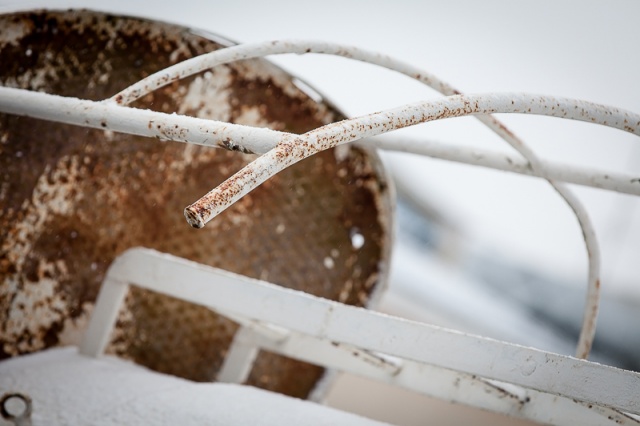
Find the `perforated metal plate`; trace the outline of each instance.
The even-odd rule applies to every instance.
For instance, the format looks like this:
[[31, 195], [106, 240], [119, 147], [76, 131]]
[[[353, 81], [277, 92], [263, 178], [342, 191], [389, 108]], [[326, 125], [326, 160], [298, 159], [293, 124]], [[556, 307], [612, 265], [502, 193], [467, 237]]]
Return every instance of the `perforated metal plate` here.
[[[344, 147], [313, 156], [268, 181], [201, 230], [192, 229], [184, 222], [183, 209], [254, 157], [247, 154], [162, 141], [0, 114], [0, 359], [59, 345], [78, 343], [106, 270], [116, 255], [133, 246], [144, 246], [350, 304], [367, 305], [374, 290], [384, 284], [390, 240], [389, 190], [375, 154], [359, 148]], [[105, 99], [147, 75], [182, 60], [220, 48], [222, 44], [181, 27], [90, 12], [36, 12], [0, 16], [0, 84], [93, 100]], [[223, 66], [161, 89], [141, 99], [135, 106], [300, 133], [342, 118], [331, 106], [311, 99], [295, 85], [295, 80], [266, 61], [253, 60]], [[199, 381], [214, 380], [237, 325], [207, 309], [141, 290], [131, 291], [109, 350], [159, 371]], [[250, 376], [250, 384], [296, 396], [306, 397], [323, 370], [269, 354], [261, 354]]]

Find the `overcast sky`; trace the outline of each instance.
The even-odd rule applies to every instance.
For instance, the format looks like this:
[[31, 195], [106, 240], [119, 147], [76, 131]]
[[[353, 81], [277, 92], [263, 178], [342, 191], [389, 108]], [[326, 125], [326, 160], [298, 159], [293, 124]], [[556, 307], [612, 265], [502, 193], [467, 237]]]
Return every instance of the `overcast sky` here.
[[[204, 29], [240, 42], [290, 38], [318, 39], [341, 42], [387, 53], [430, 71], [464, 92], [517, 91], [567, 96], [618, 106], [640, 113], [640, 61], [638, 53], [640, 3], [635, 1], [598, 2], [540, 1], [533, 2], [463, 1], [436, 2], [400, 1], [389, 2], [359, 1], [186, 1], [174, 2], [142, 1], [0, 1], [0, 9], [24, 8], [28, 4], [43, 7], [84, 7], [158, 19]], [[413, 182], [423, 198], [451, 216], [468, 234], [469, 238], [499, 255], [578, 283], [586, 282], [586, 253], [577, 223], [569, 208], [549, 186], [540, 180], [415, 157], [393, 155], [388, 162], [401, 178]], [[433, 91], [392, 73], [346, 60], [307, 55], [303, 57], [279, 57], [274, 60], [316, 87], [349, 115], [357, 115], [437, 96]], [[621, 171], [640, 173], [640, 139], [629, 134], [588, 124], [548, 118], [512, 115], [500, 117], [543, 158]], [[602, 246], [604, 292], [640, 295], [640, 198], [577, 187], [576, 191], [591, 213]], [[509, 152], [507, 145], [469, 117], [428, 124], [401, 131], [413, 135]]]

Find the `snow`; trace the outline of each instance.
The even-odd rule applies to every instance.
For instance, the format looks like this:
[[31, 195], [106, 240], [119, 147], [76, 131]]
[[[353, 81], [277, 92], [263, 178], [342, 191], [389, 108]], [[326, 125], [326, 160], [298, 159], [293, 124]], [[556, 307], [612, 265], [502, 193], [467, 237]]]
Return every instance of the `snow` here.
[[292, 425], [332, 425], [341, 424], [368, 426], [384, 424], [375, 421], [310, 402], [243, 385], [215, 383], [197, 383], [151, 371], [127, 361], [113, 357], [92, 358], [79, 355], [75, 347], [53, 349], [0, 362], [0, 394], [7, 392], [19, 392], [29, 395], [33, 401], [33, 425], [82, 425], [111, 426], [127, 424], [166, 425]]

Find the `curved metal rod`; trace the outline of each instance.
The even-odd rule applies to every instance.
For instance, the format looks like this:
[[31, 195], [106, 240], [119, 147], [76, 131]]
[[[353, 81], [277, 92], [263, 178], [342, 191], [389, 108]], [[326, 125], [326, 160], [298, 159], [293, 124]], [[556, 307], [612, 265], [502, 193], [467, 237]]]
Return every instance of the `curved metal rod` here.
[[281, 54], [304, 54], [311, 53], [338, 56], [382, 67], [403, 74], [424, 84], [445, 95], [460, 94], [457, 90], [437, 77], [412, 65], [383, 54], [351, 46], [321, 41], [307, 40], [275, 40], [255, 43], [249, 43], [228, 47], [188, 59], [157, 72], [135, 83], [112, 97], [109, 101], [126, 105], [159, 88], [202, 71], [221, 65], [242, 60]]
[[502, 113], [515, 113], [543, 115], [589, 122], [619, 129], [640, 135], [640, 115], [627, 111], [598, 104], [567, 98], [559, 98], [528, 94], [502, 93], [497, 94], [455, 95], [436, 100], [415, 103], [326, 125], [299, 136], [292, 135], [284, 138], [275, 148], [252, 162], [197, 201], [185, 209], [185, 215], [190, 225], [200, 228], [240, 198], [283, 169], [314, 154], [338, 145], [374, 136], [394, 130], [434, 120], [471, 115]]
[[[448, 84], [431, 74], [389, 56], [349, 46], [332, 43], [313, 41], [284, 40], [240, 45], [223, 49], [187, 60], [152, 75], [138, 82], [114, 96], [111, 100], [122, 104], [126, 104], [150, 92], [171, 82], [224, 63], [274, 54], [295, 53], [301, 54], [312, 53], [336, 55], [380, 66], [404, 74], [425, 84], [445, 95], [453, 95], [461, 93]], [[588, 356], [595, 333], [595, 326], [599, 301], [600, 267], [600, 251], [594, 228], [586, 209], [579, 199], [564, 184], [546, 179], [567, 203], [576, 216], [584, 238], [588, 256], [588, 295], [584, 313], [583, 323], [575, 355], [583, 359]], [[495, 118], [490, 116], [482, 116], [477, 118], [502, 138], [528, 160], [533, 171], [540, 171], [543, 167], [538, 157], [526, 144]]]
[[364, 142], [369, 146], [388, 151], [414, 154], [422, 156], [524, 175], [549, 179], [633, 195], [640, 196], [640, 173], [630, 174], [606, 170], [599, 170], [583, 166], [546, 160], [541, 160], [543, 166], [541, 170], [533, 170], [529, 162], [521, 158], [508, 154], [486, 149], [472, 148], [447, 142], [402, 136], [389, 137], [385, 135], [372, 138]]
[[165, 140], [169, 140], [252, 153], [264, 153], [274, 148], [286, 133], [270, 129], [217, 121], [176, 114], [170, 114], [144, 109], [127, 107], [111, 103], [99, 102], [21, 89], [0, 86], [0, 112], [36, 118], [97, 129], [113, 131]]

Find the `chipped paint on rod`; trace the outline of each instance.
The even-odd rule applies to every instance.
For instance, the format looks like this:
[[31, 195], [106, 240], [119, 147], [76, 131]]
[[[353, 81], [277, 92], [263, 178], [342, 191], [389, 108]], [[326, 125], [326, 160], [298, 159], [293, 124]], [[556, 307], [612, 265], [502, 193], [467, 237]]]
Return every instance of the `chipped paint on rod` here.
[[250, 153], [263, 153], [274, 147], [282, 137], [283, 133], [269, 129], [227, 123], [173, 114], [169, 114], [122, 106], [112, 103], [90, 101], [7, 87], [0, 87], [0, 112], [8, 113], [75, 125], [175, 141], [186, 142], [200, 145], [218, 147]]
[[130, 86], [112, 97], [110, 101], [126, 105], [145, 95], [174, 81], [179, 80], [216, 66], [242, 60], [281, 54], [306, 54], [311, 53], [338, 56], [375, 65], [395, 71], [417, 80], [445, 95], [460, 94], [453, 87], [431, 74], [412, 65], [380, 53], [366, 50], [357, 47], [330, 42], [310, 40], [274, 40], [265, 42], [249, 43], [225, 48], [189, 59], [157, 72]]
[[420, 102], [327, 125], [295, 138], [291, 137], [286, 139], [273, 150], [258, 158], [197, 201], [185, 209], [185, 216], [189, 224], [196, 228], [200, 228], [239, 199], [269, 178], [285, 168], [316, 153], [338, 145], [381, 134], [394, 130], [434, 120], [471, 115], [499, 113], [518, 113], [544, 115], [589, 122], [616, 128], [640, 135], [640, 115], [627, 111], [579, 100], [527, 94], [504, 93], [500, 94], [458, 95], [432, 101]]
[[466, 164], [478, 166], [530, 176], [538, 177], [623, 193], [640, 196], [640, 174], [634, 175], [610, 171], [597, 170], [589, 167], [582, 167], [574, 165], [546, 160], [541, 160], [541, 168], [534, 171], [528, 161], [511, 155], [499, 153], [495, 151], [464, 147], [431, 140], [378, 136], [367, 140], [366, 144], [383, 150], [409, 153]]

